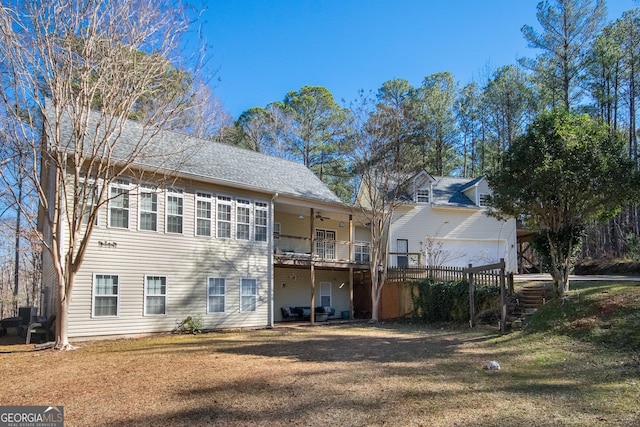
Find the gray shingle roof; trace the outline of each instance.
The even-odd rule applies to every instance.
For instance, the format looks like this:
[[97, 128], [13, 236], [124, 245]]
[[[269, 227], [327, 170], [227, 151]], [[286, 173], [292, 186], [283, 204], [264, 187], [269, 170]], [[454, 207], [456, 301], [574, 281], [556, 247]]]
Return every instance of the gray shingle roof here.
[[[223, 184], [283, 195], [288, 195], [328, 203], [344, 204], [324, 183], [302, 164], [236, 147], [196, 138], [174, 132], [151, 129], [133, 121], [127, 121], [122, 130], [116, 133], [119, 140], [114, 146], [114, 158], [126, 159], [133, 146], [141, 141], [150, 141], [134, 163], [143, 166], [165, 169], [192, 176], [196, 179], [219, 182]], [[64, 138], [72, 151], [73, 143], [70, 123], [61, 126]], [[91, 119], [92, 127], [98, 126], [99, 113], [93, 113]], [[49, 108], [47, 114], [50, 121], [54, 118]], [[63, 123], [69, 116], [63, 115]], [[116, 136], [110, 135], [112, 141]], [[91, 130], [87, 136], [91, 138]]]
[[[237, 184], [273, 193], [285, 194], [325, 202], [338, 203], [342, 204], [341, 200], [312, 172], [302, 164], [295, 162], [228, 145], [207, 141], [200, 140], [201, 144], [195, 157], [191, 159], [181, 168], [181, 172], [226, 183], [230, 185]], [[164, 138], [168, 133], [163, 133]]]
[[476, 203], [467, 197], [463, 192], [465, 190], [476, 184], [483, 177], [474, 178], [476, 179], [463, 178], [441, 177], [433, 177], [436, 181], [433, 186], [433, 204], [441, 206], [464, 207], [477, 207]]

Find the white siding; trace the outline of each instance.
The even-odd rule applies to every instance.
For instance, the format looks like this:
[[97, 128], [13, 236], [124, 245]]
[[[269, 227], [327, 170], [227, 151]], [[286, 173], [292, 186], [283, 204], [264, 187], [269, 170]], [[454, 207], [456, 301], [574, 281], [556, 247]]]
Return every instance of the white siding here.
[[[409, 246], [408, 251], [416, 253], [420, 252], [424, 254], [429, 238], [436, 242], [441, 242], [445, 245], [444, 250], [454, 251], [461, 256], [456, 256], [455, 263], [446, 264], [447, 266], [458, 265], [466, 266], [470, 263], [478, 265], [478, 259], [487, 259], [487, 254], [495, 254], [499, 257], [493, 262], [497, 262], [503, 253], [509, 271], [516, 271], [516, 233], [515, 220], [501, 221], [487, 215], [483, 209], [445, 208], [428, 205], [417, 205], [412, 208], [404, 207], [400, 208], [394, 218], [389, 243], [391, 252], [395, 252], [396, 243], [397, 239], [407, 239]], [[390, 265], [395, 265], [395, 260], [389, 259]], [[423, 264], [426, 256], [422, 256]]]
[[[134, 193], [130, 198], [130, 229], [109, 228], [107, 222], [106, 206], [101, 213], [99, 226], [94, 229], [84, 262], [76, 280], [70, 303], [69, 337], [134, 334], [172, 330], [179, 322], [188, 316], [201, 315], [205, 328], [268, 326], [268, 313], [271, 297], [269, 243], [195, 236], [195, 191], [206, 191], [268, 203], [268, 196], [252, 194], [238, 194], [228, 189], [204, 188], [183, 183], [175, 184], [184, 190], [183, 234], [165, 233], [165, 197], [163, 192], [158, 197], [158, 232], [138, 231], [138, 197]], [[119, 275], [119, 313], [117, 317], [92, 317], [93, 276], [97, 273]], [[145, 275], [167, 276], [167, 316], [144, 316], [144, 279]], [[207, 314], [207, 277], [226, 277], [226, 309], [225, 313]], [[240, 313], [240, 278], [256, 278], [258, 285], [257, 312]]]

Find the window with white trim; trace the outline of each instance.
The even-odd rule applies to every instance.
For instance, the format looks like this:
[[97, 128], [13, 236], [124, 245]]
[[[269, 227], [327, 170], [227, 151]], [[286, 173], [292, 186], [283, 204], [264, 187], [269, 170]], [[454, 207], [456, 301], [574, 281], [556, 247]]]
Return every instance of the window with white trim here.
[[281, 230], [281, 223], [273, 223], [273, 239], [276, 240], [280, 240]]
[[211, 194], [199, 192], [196, 195], [196, 236], [211, 236], [212, 210], [212, 198]]
[[145, 307], [144, 311], [146, 316], [153, 315], [167, 315], [167, 276], [153, 276], [149, 275], [145, 277]]
[[156, 188], [147, 186], [140, 186], [139, 195], [139, 229], [147, 231], [157, 231], [158, 221], [157, 222], [158, 208], [158, 197]]
[[484, 207], [488, 206], [488, 202], [489, 194], [487, 193], [480, 193], [478, 197], [478, 205], [482, 207]]
[[[96, 207], [98, 199], [98, 186], [92, 181], [81, 180], [81, 185], [84, 187], [78, 190], [80, 198], [79, 199], [78, 212], [82, 211], [82, 218], [81, 220], [83, 225], [88, 225], [90, 214]], [[95, 213], [95, 220], [94, 225], [98, 225], [98, 210]]]
[[414, 200], [418, 203], [429, 203], [430, 201], [430, 190], [428, 189], [417, 189], [416, 192], [416, 200]]
[[93, 297], [93, 307], [92, 311], [94, 317], [114, 317], [118, 316], [119, 290], [119, 275], [101, 274], [94, 274]]
[[241, 240], [250, 240], [250, 230], [251, 226], [250, 221], [251, 203], [249, 200], [241, 199], [237, 199], [236, 204], [236, 239]]
[[319, 258], [328, 259], [336, 259], [336, 231], [330, 230], [316, 229], [315, 253]]
[[221, 313], [225, 312], [226, 288], [226, 278], [210, 277], [208, 278], [207, 293], [207, 313]]
[[257, 312], [257, 279], [249, 278], [241, 278], [241, 291], [240, 312]]
[[263, 202], [255, 202], [254, 209], [255, 232], [254, 237], [255, 241], [263, 242], [267, 242], [268, 230], [268, 204]]
[[127, 179], [117, 179], [111, 184], [109, 194], [109, 226], [117, 228], [129, 228], [129, 210], [130, 212], [129, 198], [130, 184]]
[[181, 234], [183, 231], [183, 215], [184, 197], [182, 189], [171, 188], [167, 188], [166, 205], [166, 233], [176, 233]]
[[231, 238], [232, 210], [232, 201], [231, 197], [218, 195], [217, 198], [217, 222], [216, 237], [221, 238]]

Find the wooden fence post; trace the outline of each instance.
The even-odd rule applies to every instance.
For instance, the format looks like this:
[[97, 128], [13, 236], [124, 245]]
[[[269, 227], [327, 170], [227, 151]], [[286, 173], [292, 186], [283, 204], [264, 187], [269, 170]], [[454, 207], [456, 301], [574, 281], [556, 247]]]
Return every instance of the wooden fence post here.
[[500, 269], [500, 283], [501, 305], [501, 320], [500, 329], [503, 334], [506, 330], [507, 310], [506, 290], [505, 277], [505, 260], [502, 258], [500, 261], [501, 266]]
[[[474, 273], [470, 271], [468, 272], [469, 292], [470, 314], [470, 319], [469, 324], [472, 329], [475, 325], [475, 294]], [[469, 264], [469, 269], [472, 269], [472, 264]]]

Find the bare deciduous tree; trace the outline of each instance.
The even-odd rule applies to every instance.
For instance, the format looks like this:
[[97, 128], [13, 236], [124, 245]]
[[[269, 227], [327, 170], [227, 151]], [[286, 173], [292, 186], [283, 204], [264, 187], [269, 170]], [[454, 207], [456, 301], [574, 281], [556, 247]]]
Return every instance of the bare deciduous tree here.
[[408, 142], [411, 136], [406, 130], [406, 91], [398, 92], [403, 86], [390, 82], [383, 87], [378, 95], [378, 102], [364, 95], [353, 109], [356, 120], [358, 133], [355, 138], [353, 150], [355, 169], [361, 180], [356, 203], [362, 210], [362, 216], [370, 226], [371, 237], [370, 244], [371, 295], [372, 299], [372, 321], [378, 321], [378, 309], [387, 271], [387, 262], [389, 249], [388, 240], [389, 229], [395, 210], [402, 202], [400, 196], [405, 190], [406, 183], [420, 167], [420, 156], [416, 155], [416, 147]]
[[[54, 0], [27, 1], [6, 1], [0, 8], [0, 62], [2, 66], [0, 93], [2, 114], [6, 116], [10, 135], [7, 162], [13, 162], [18, 151], [26, 152], [25, 176], [37, 194], [40, 206], [38, 218], [41, 240], [55, 271], [56, 291], [56, 349], [70, 349], [67, 329], [68, 307], [76, 275], [82, 264], [99, 208], [116, 195], [109, 192], [110, 185], [125, 174], [139, 174], [141, 163], [166, 173], [178, 164], [184, 149], [178, 142], [169, 151], [152, 143], [159, 130], [176, 124], [175, 118], [194, 109], [196, 71], [178, 62], [181, 37], [189, 27], [190, 19], [180, 0], [145, 0], [133, 2], [126, 0], [92, 0], [81, 2]], [[0, 169], [7, 187], [12, 187], [11, 178]], [[136, 118], [135, 132], [131, 131], [130, 118]]]

